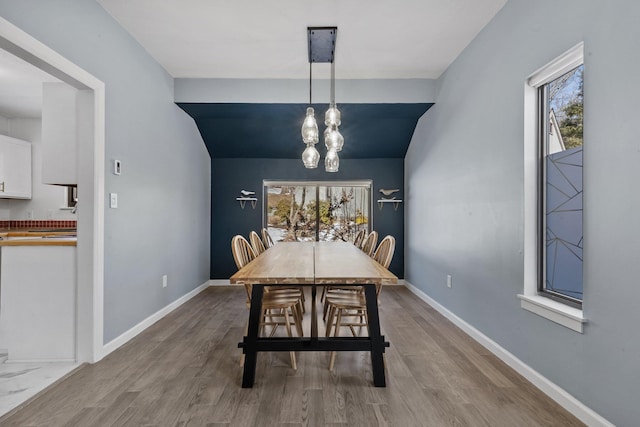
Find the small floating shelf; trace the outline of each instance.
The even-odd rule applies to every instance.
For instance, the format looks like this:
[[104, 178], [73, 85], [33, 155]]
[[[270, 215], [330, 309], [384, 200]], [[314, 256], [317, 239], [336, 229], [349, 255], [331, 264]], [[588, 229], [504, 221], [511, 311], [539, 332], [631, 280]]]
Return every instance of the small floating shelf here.
[[247, 201], [251, 202], [251, 205], [253, 209], [255, 209], [257, 202], [258, 199], [255, 197], [237, 197], [236, 200], [239, 201], [241, 208], [244, 209]]
[[384, 204], [388, 203], [392, 203], [394, 207], [394, 210], [397, 210], [399, 206], [403, 201], [402, 199], [379, 199], [377, 201], [380, 211], [383, 208]]

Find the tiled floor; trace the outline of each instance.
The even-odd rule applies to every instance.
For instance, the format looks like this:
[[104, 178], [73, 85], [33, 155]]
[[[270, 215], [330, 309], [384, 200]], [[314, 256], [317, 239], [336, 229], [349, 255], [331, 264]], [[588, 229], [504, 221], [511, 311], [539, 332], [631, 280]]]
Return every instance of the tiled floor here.
[[0, 416], [10, 411], [36, 394], [77, 367], [77, 363], [60, 362], [58, 363], [19, 363], [5, 362], [6, 356], [0, 354]]

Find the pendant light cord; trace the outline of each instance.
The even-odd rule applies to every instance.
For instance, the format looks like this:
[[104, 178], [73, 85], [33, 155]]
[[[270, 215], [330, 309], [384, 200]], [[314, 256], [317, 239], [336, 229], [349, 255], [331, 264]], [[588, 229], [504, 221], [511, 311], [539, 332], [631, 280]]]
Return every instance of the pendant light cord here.
[[313, 104], [312, 103], [312, 63], [310, 60], [309, 65], [310, 63], [309, 82], [309, 105]]
[[333, 59], [331, 63], [331, 106], [335, 106], [335, 59]]

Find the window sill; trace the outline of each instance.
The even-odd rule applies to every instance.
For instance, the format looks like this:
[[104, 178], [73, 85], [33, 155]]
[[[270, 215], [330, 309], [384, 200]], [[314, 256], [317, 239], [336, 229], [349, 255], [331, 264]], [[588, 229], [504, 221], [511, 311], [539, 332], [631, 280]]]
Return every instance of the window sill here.
[[583, 333], [583, 326], [587, 321], [583, 314], [582, 310], [574, 308], [550, 299], [536, 295], [523, 295], [521, 294], [517, 297], [521, 299], [521, 307], [540, 316], [566, 327], [580, 333]]

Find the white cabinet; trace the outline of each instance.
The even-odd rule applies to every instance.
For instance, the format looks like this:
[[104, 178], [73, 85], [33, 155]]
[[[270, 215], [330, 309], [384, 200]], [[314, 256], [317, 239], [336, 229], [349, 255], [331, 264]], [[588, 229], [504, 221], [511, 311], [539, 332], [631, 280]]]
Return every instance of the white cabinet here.
[[0, 348], [8, 350], [8, 360], [16, 362], [39, 361], [74, 361], [76, 357], [76, 246], [1, 246], [0, 251], [1, 264], [0, 275]]
[[73, 186], [77, 184], [77, 167], [76, 162], [77, 154], [78, 90], [64, 83], [43, 83], [42, 125], [42, 151], [43, 155], [42, 166], [42, 183], [47, 184]]
[[32, 189], [31, 143], [6, 136], [0, 135], [0, 198], [8, 198], [31, 199]]

